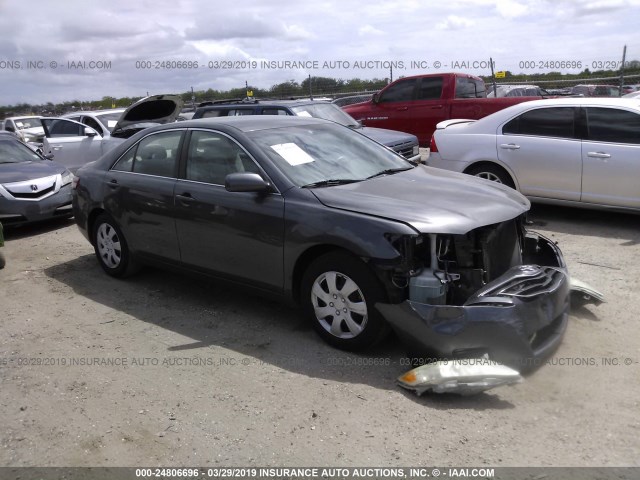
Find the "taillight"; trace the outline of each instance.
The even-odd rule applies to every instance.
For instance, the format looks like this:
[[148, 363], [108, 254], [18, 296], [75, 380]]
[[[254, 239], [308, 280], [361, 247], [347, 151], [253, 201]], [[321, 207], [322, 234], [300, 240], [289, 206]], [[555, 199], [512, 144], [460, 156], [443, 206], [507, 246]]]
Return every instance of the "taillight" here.
[[430, 153], [437, 152], [438, 152], [437, 144], [436, 144], [434, 135], [432, 135], [430, 142]]

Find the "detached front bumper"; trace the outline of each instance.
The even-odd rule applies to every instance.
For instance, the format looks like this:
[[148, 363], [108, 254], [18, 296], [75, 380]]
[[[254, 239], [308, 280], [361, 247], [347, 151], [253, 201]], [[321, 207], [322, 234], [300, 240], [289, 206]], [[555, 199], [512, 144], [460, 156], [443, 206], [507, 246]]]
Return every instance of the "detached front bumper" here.
[[560, 343], [567, 325], [570, 305], [570, 281], [561, 252], [553, 242], [540, 235], [529, 233], [526, 238], [524, 257], [529, 264], [514, 267], [478, 291], [461, 306], [423, 304], [407, 300], [399, 304], [377, 304], [376, 308], [385, 318], [406, 346], [408, 355], [417, 358], [449, 359], [460, 358], [479, 358], [487, 353], [490, 359], [511, 367], [521, 372], [533, 369], [554, 351]]

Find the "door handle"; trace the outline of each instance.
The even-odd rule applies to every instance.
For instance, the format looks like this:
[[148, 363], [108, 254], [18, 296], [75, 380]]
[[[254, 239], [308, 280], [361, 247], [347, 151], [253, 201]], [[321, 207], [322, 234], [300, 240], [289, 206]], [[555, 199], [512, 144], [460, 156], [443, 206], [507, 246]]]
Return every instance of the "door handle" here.
[[500, 148], [510, 150], [515, 150], [520, 149], [520, 146], [516, 144], [511, 143], [509, 144], [502, 144], [501, 143]]
[[403, 106], [405, 107], [399, 107], [398, 106], [397, 111], [404, 111], [408, 110], [408, 106]]
[[107, 184], [109, 188], [114, 189], [118, 188], [119, 186], [118, 181], [115, 179], [111, 179], [108, 184]]
[[588, 152], [587, 155], [588, 157], [605, 159], [611, 157], [611, 155], [603, 152]]
[[63, 145], [51, 145], [51, 149], [57, 151], [57, 150], [61, 150], [63, 147]]
[[176, 195], [176, 199], [181, 203], [186, 206], [196, 201], [195, 198], [193, 198], [191, 194], [187, 192], [184, 192], [186, 193]]

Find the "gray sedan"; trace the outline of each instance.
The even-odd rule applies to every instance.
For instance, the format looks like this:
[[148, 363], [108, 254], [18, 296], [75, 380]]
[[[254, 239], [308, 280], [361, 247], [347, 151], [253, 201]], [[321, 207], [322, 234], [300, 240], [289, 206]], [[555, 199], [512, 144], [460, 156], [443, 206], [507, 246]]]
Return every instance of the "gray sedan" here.
[[594, 208], [613, 208], [623, 210], [640, 210], [640, 99], [585, 98], [564, 98], [526, 102], [503, 110], [479, 120], [450, 120], [439, 124], [432, 138], [429, 165], [440, 168], [469, 174], [502, 183], [516, 189], [535, 202]]
[[57, 217], [68, 217], [72, 216], [71, 201], [71, 184], [74, 176], [63, 166], [44, 158], [28, 147], [13, 135], [7, 132], [0, 132], [0, 222], [6, 225], [32, 222]]
[[524, 229], [523, 217], [530, 205], [525, 197], [503, 185], [413, 164], [350, 128], [315, 118], [246, 116], [186, 121], [143, 130], [93, 163], [78, 169], [73, 209], [78, 227], [94, 247], [98, 263], [107, 274], [118, 278], [134, 273], [140, 265], [150, 264], [204, 274], [300, 304], [307, 318], [325, 341], [341, 349], [361, 349], [376, 343], [393, 328], [413, 356], [476, 358], [486, 356], [522, 370], [526, 360], [547, 355], [558, 345], [567, 324], [570, 284], [562, 254], [555, 243]]

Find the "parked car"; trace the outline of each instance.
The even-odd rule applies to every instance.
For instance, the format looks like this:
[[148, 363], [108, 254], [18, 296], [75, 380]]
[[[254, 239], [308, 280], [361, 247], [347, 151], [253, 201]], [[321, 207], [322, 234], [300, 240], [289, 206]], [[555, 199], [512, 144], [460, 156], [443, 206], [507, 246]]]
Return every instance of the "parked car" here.
[[438, 122], [453, 118], [462, 118], [477, 119], [517, 103], [540, 98], [534, 97], [486, 98], [486, 86], [481, 78], [461, 73], [441, 73], [400, 78], [373, 95], [370, 101], [346, 106], [343, 109], [363, 125], [407, 132], [417, 136], [421, 146], [427, 146]]
[[627, 94], [629, 94], [636, 91], [637, 89], [635, 85], [623, 85], [622, 90], [622, 94], [623, 96]]
[[23, 141], [31, 143], [42, 143], [44, 135], [44, 131], [40, 122], [40, 116], [21, 116], [19, 117], [9, 117], [2, 121], [0, 130], [3, 130], [14, 133]]
[[52, 118], [45, 117], [40, 119], [44, 130], [43, 151], [74, 172], [81, 166], [96, 159], [140, 130], [154, 125], [174, 122], [182, 109], [182, 99], [176, 95], [156, 95], [141, 99], [126, 109], [75, 112], [62, 117]]
[[524, 228], [524, 216], [531, 203], [511, 188], [456, 173], [412, 164], [370, 139], [336, 123], [313, 118], [245, 116], [186, 121], [143, 130], [92, 164], [79, 168], [73, 204], [77, 226], [94, 247], [99, 266], [109, 275], [123, 278], [145, 263], [200, 273], [248, 287], [273, 297], [299, 302], [316, 331], [330, 344], [343, 349], [361, 349], [376, 343], [393, 328], [412, 355], [466, 358], [488, 355], [491, 359], [521, 368], [524, 362], [547, 355], [559, 344], [567, 323], [570, 285], [562, 255], [555, 243]]
[[192, 119], [226, 116], [255, 115], [291, 115], [327, 119], [351, 128], [376, 141], [388, 147], [411, 161], [420, 161], [421, 157], [419, 150], [418, 140], [416, 136], [402, 132], [378, 128], [364, 127], [352, 117], [335, 105], [330, 102], [322, 100], [300, 99], [296, 100], [252, 100], [241, 102], [201, 104], [194, 114]]
[[475, 175], [513, 187], [536, 202], [588, 207], [610, 207], [640, 210], [640, 198], [640, 101], [631, 99], [563, 98], [529, 102], [514, 106], [477, 121], [453, 120], [439, 124], [431, 143], [429, 165], [436, 167]]
[[12, 134], [7, 132], [0, 132], [0, 222], [5, 225], [16, 224], [22, 224], [57, 217], [70, 217], [72, 213], [72, 197], [71, 186], [73, 175], [63, 166], [41, 156]]
[[548, 97], [550, 94], [545, 90], [535, 85], [511, 85], [503, 84], [501, 85], [496, 85], [495, 91], [491, 85], [488, 86], [487, 94], [487, 98], [517, 97], [527, 96], [528, 97], [534, 96], [535, 97]]
[[577, 85], [572, 88], [571, 95], [577, 95], [587, 97], [620, 97], [620, 90], [618, 86], [610, 85]]
[[634, 92], [623, 95], [622, 99], [623, 98], [627, 98], [631, 99], [640, 98], [640, 91], [636, 91]]

